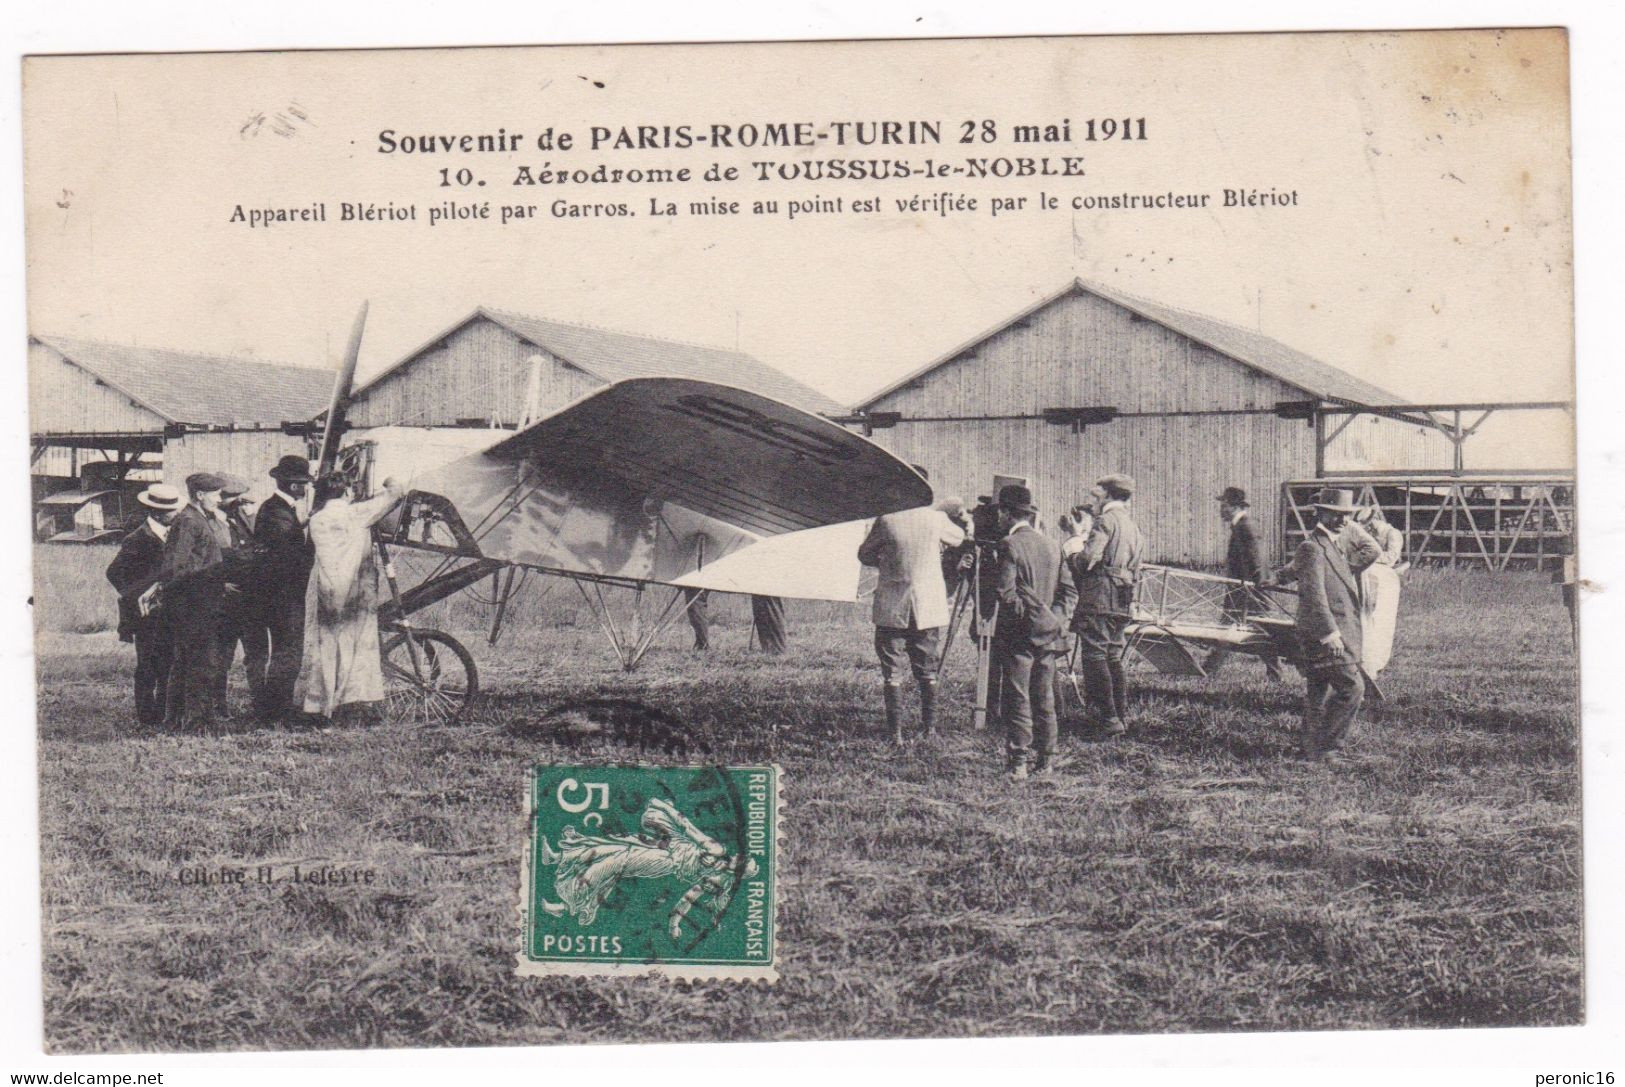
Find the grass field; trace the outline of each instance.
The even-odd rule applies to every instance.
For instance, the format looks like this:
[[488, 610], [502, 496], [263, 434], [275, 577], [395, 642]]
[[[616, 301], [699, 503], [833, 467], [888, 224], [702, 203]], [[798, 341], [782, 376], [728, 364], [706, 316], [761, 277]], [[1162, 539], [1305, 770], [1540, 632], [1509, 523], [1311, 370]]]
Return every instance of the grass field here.
[[[1419, 571], [1409, 577], [1386, 703], [1361, 715], [1354, 765], [1333, 771], [1289, 758], [1301, 685], [1267, 686], [1260, 666], [1242, 660], [1207, 682], [1140, 674], [1133, 743], [1065, 742], [1074, 764], [1054, 780], [1013, 787], [1000, 776], [994, 735], [967, 731], [970, 657], [963, 644], [950, 664], [948, 735], [899, 755], [878, 740], [878, 677], [861, 608], [791, 607], [794, 654], [774, 661], [747, 652], [745, 611], [728, 606], [711, 655], [686, 652], [687, 629], [672, 630], [637, 674], [622, 674], [569, 585], [525, 605], [499, 648], [484, 645], [482, 609], [459, 602], [441, 615], [477, 653], [488, 695], [470, 723], [450, 729], [391, 728], [127, 738], [129, 650], [114, 639], [104, 551], [37, 549], [46, 1037], [56, 1052], [134, 1050], [1562, 1024], [1583, 1018], [1579, 743], [1568, 617], [1546, 575]], [[721, 762], [777, 760], [785, 769], [780, 982], [771, 988], [712, 983], [513, 977], [525, 770], [530, 762], [632, 757], [622, 748], [563, 749], [521, 736], [553, 706], [586, 694], [635, 697], [683, 716]], [[373, 887], [181, 886], [183, 867], [323, 862], [375, 867]]]

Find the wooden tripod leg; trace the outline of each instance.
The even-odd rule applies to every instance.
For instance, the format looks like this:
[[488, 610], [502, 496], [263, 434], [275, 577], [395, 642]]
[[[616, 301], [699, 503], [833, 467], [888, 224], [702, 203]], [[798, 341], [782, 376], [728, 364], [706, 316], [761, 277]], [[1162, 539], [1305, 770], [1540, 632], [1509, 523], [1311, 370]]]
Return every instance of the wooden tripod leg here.
[[935, 664], [934, 673], [939, 679], [945, 667], [946, 659], [960, 629], [963, 621], [971, 606], [970, 592], [974, 592], [974, 587], [963, 583], [959, 587], [952, 607], [950, 621]]
[[999, 606], [996, 601], [988, 618], [977, 621], [977, 664], [975, 700], [973, 708], [972, 726], [973, 730], [983, 730], [987, 728], [988, 706], [992, 677], [992, 650], [993, 632], [996, 626]]

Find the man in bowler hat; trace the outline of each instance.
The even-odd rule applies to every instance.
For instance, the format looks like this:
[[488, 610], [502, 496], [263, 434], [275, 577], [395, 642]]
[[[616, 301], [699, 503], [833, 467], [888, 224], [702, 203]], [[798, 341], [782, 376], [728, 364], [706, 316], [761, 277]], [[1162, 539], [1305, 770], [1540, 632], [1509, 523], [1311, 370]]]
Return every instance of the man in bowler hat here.
[[253, 533], [259, 549], [258, 569], [253, 591], [269, 634], [269, 657], [262, 697], [255, 710], [262, 721], [276, 722], [289, 712], [302, 661], [305, 620], [305, 600], [314, 554], [308, 533], [309, 506], [307, 496], [313, 480], [307, 459], [293, 454], [283, 456], [269, 472], [278, 489], [259, 506]]
[[1000, 490], [998, 503], [1007, 534], [998, 546], [997, 571], [998, 617], [993, 639], [993, 652], [1002, 681], [1001, 702], [1005, 727], [1009, 773], [1015, 780], [1051, 772], [1056, 752], [1055, 672], [1060, 655], [1066, 651], [1065, 616], [1075, 595], [1070, 572], [1062, 563], [1058, 545], [1033, 525], [1038, 512], [1028, 487], [1008, 484]]
[[1311, 760], [1335, 759], [1364, 698], [1364, 678], [1360, 667], [1362, 640], [1362, 612], [1358, 570], [1351, 567], [1338, 538], [1355, 507], [1351, 490], [1323, 488], [1315, 500], [1316, 525], [1295, 552], [1294, 569], [1298, 586], [1297, 634], [1301, 645], [1307, 687], [1299, 753]]
[[[1221, 518], [1229, 528], [1226, 562], [1226, 573], [1229, 578], [1249, 583], [1227, 589], [1222, 606], [1223, 616], [1229, 623], [1240, 623], [1263, 610], [1255, 587], [1266, 579], [1259, 538], [1250, 513], [1250, 504], [1242, 487], [1225, 487], [1218, 498]], [[1204, 670], [1211, 674], [1222, 666], [1231, 654], [1227, 649], [1217, 648], [1209, 653], [1203, 663]], [[1262, 657], [1269, 680], [1280, 681], [1283, 677], [1278, 659], [1272, 655]]]
[[134, 694], [137, 724], [149, 729], [162, 723], [165, 711], [165, 698], [171, 654], [171, 634], [167, 617], [160, 608], [143, 615], [138, 600], [154, 584], [162, 567], [165, 544], [171, 523], [186, 503], [178, 488], [156, 483], [137, 495], [137, 500], [148, 512], [142, 524], [125, 536], [105, 574], [118, 593], [119, 640], [135, 644]]

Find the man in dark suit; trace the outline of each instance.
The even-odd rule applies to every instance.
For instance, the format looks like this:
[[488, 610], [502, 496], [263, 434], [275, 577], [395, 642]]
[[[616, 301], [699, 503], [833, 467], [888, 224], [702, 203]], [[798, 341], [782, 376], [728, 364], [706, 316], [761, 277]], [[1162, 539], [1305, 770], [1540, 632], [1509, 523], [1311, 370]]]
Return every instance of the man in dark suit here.
[[1325, 487], [1316, 498], [1316, 526], [1298, 548], [1293, 562], [1299, 593], [1296, 627], [1302, 650], [1307, 689], [1300, 743], [1302, 756], [1316, 761], [1336, 756], [1364, 697], [1364, 680], [1360, 665], [1362, 639], [1359, 571], [1350, 567], [1338, 537], [1354, 507], [1352, 491]]
[[998, 546], [997, 573], [998, 620], [993, 639], [993, 652], [1002, 681], [1001, 704], [1004, 716], [1009, 774], [1018, 781], [1030, 774], [1047, 775], [1054, 767], [1057, 738], [1054, 681], [1058, 658], [1066, 651], [1065, 618], [1075, 594], [1070, 572], [1063, 566], [1058, 545], [1033, 527], [1037, 511], [1028, 487], [1013, 484], [1000, 489], [999, 508], [1008, 533]]
[[[1247, 586], [1232, 587], [1226, 592], [1223, 604], [1223, 616], [1228, 622], [1240, 624], [1249, 616], [1262, 611], [1255, 587], [1266, 578], [1258, 535], [1250, 514], [1250, 505], [1243, 489], [1232, 486], [1225, 488], [1219, 498], [1221, 519], [1230, 527], [1226, 561], [1226, 574], [1230, 578], [1246, 582]], [[1203, 663], [1204, 670], [1210, 674], [1221, 668], [1231, 654], [1221, 647], [1209, 653]], [[1280, 681], [1283, 677], [1278, 659], [1271, 655], [1262, 657], [1269, 680]]]
[[185, 480], [191, 502], [177, 513], [168, 530], [161, 566], [153, 585], [138, 598], [145, 613], [161, 608], [173, 634], [171, 664], [167, 682], [165, 723], [203, 733], [212, 730], [215, 718], [220, 629], [223, 622], [225, 576], [224, 551], [230, 544], [229, 528], [219, 513], [220, 494], [225, 481], [213, 473], [194, 473]]
[[136, 654], [134, 689], [137, 723], [149, 729], [163, 723], [165, 698], [171, 654], [171, 636], [167, 617], [159, 610], [143, 616], [138, 600], [155, 582], [163, 563], [163, 555], [170, 524], [185, 503], [177, 488], [155, 483], [137, 496], [137, 501], [149, 511], [143, 524], [125, 536], [105, 574], [119, 595], [119, 640], [134, 643]]
[[269, 635], [269, 657], [262, 699], [255, 709], [262, 722], [276, 722], [289, 712], [303, 654], [306, 591], [315, 554], [308, 538], [306, 494], [313, 479], [306, 458], [287, 454], [269, 472], [278, 489], [260, 505], [254, 525], [254, 538], [259, 550], [258, 569], [253, 588], [247, 590], [255, 597]]

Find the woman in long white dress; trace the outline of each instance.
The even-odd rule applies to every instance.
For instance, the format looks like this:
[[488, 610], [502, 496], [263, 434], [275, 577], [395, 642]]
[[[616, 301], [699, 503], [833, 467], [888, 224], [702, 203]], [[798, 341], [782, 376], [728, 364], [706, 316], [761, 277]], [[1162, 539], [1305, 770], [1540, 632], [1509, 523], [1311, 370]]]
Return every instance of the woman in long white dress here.
[[1360, 573], [1363, 617], [1362, 664], [1373, 677], [1384, 668], [1390, 659], [1396, 627], [1400, 590], [1399, 572], [1403, 561], [1404, 535], [1387, 521], [1380, 508], [1372, 505], [1356, 513], [1356, 520], [1381, 549], [1378, 559]]
[[391, 479], [385, 481], [383, 492], [367, 500], [353, 502], [347, 482], [337, 477], [318, 483], [317, 506], [308, 523], [315, 561], [307, 588], [303, 660], [296, 693], [305, 712], [331, 718], [342, 706], [382, 702], [383, 686], [378, 621], [379, 573], [371, 528], [400, 501], [404, 491]]

